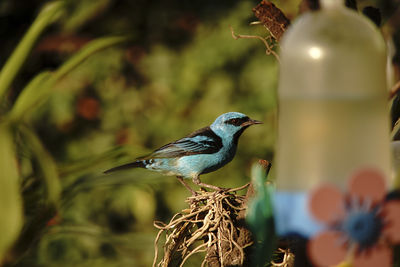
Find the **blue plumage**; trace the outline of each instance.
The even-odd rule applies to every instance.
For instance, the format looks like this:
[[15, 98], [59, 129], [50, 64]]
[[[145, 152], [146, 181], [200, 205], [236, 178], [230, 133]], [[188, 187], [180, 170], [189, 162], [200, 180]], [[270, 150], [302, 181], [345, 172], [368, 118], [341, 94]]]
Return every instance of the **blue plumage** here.
[[254, 124], [260, 124], [261, 122], [251, 119], [247, 116], [241, 113], [235, 112], [230, 112], [221, 115], [209, 126], [196, 131], [183, 138], [167, 144], [163, 146], [146, 156], [138, 158], [136, 161], [104, 171], [107, 173], [123, 169], [135, 167], [140, 167], [160, 172], [166, 175], [175, 175], [192, 192], [194, 191], [184, 182], [182, 178], [192, 178], [197, 185], [219, 190], [216, 186], [205, 184], [200, 181], [199, 175], [217, 170], [232, 160], [235, 155], [238, 141], [240, 136], [246, 128]]

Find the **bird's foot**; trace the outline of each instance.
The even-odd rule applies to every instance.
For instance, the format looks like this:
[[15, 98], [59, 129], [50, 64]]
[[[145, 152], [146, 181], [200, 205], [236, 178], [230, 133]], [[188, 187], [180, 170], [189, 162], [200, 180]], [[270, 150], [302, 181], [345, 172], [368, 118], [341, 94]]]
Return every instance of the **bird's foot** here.
[[194, 190], [185, 182], [181, 176], [177, 176], [177, 179], [183, 184], [181, 185], [185, 185], [183, 186], [192, 193], [192, 196], [195, 196], [199, 194]]
[[215, 191], [224, 191], [228, 189], [224, 188], [223, 188], [208, 184], [201, 182], [200, 178], [198, 177], [200, 176], [194, 176], [196, 177], [192, 177], [194, 178], [192, 179], [195, 184], [201, 187], [203, 187], [214, 190]]
[[212, 189], [212, 190], [220, 192], [221, 191], [225, 191], [229, 189], [227, 188], [225, 188], [212, 185], [200, 182], [199, 183], [195, 183], [199, 186], [204, 190], [206, 189], [204, 188]]

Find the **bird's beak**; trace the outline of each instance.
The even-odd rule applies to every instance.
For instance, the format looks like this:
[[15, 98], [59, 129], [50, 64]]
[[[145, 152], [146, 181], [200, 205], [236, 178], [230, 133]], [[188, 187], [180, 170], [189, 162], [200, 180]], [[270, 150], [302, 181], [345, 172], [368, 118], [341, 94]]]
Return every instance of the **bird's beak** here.
[[247, 126], [248, 126], [256, 124], [262, 124], [263, 122], [257, 120], [253, 120], [251, 119], [241, 124], [242, 127]]

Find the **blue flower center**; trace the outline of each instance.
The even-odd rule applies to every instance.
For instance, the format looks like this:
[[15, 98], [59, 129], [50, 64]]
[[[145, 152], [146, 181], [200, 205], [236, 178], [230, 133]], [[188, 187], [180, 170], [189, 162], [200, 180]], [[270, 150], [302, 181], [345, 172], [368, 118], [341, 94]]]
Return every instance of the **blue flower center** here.
[[342, 228], [344, 232], [348, 235], [351, 241], [358, 243], [361, 249], [367, 248], [373, 245], [378, 241], [383, 225], [382, 219], [378, 215], [376, 209], [368, 211], [351, 211], [342, 223]]

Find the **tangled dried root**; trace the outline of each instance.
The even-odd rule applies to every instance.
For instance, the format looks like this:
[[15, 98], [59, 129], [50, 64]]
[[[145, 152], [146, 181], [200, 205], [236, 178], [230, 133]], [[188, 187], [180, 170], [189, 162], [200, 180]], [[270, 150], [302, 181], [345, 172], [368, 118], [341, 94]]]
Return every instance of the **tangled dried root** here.
[[[249, 183], [244, 186], [224, 191], [215, 192], [208, 192], [200, 191], [197, 195], [188, 197], [187, 201], [191, 207], [175, 215], [167, 225], [161, 222], [155, 222], [154, 226], [159, 229], [155, 242], [155, 255], [153, 263], [153, 267], [157, 266], [161, 267], [170, 266], [173, 261], [175, 265], [183, 266], [188, 259], [193, 255], [201, 252], [206, 253], [201, 266], [220, 266], [245, 265], [249, 258], [248, 250], [253, 243], [252, 237], [250, 231], [246, 229], [244, 221], [245, 217], [246, 201], [246, 197], [234, 193], [248, 187]], [[157, 265], [158, 255], [158, 244], [161, 237], [165, 232], [166, 238], [163, 257]]]
[[277, 253], [281, 254], [281, 262], [271, 261], [271, 266], [274, 267], [293, 267], [294, 265], [294, 260], [295, 256], [294, 255], [291, 251], [290, 249], [286, 249], [278, 248], [278, 249]]

